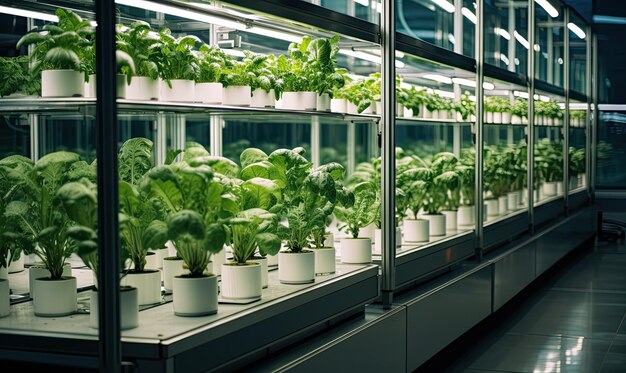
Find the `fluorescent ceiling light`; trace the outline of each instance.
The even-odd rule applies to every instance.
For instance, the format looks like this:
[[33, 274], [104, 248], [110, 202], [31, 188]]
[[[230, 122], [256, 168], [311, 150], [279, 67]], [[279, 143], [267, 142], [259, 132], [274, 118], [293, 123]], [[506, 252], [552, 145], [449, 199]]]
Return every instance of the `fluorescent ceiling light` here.
[[535, 2], [539, 5], [547, 12], [550, 17], [555, 18], [559, 16], [559, 13], [555, 7], [547, 0], [535, 0]]
[[495, 33], [501, 36], [505, 39], [507, 40], [511, 40], [511, 35], [505, 30], [501, 28], [497, 27], [494, 30]]
[[455, 96], [454, 92], [445, 91], [439, 90], [434, 90], [434, 93], [436, 93], [442, 97], [447, 98], [454, 99], [455, 97]]
[[570, 103], [569, 108], [575, 110], [586, 110], [587, 108], [587, 104], [583, 103]]
[[477, 23], [477, 19], [475, 14], [472, 11], [465, 7], [463, 7], [461, 11], [464, 16], [473, 23], [475, 24]]
[[225, 54], [236, 57], [241, 57], [241, 58], [245, 57], [245, 54], [241, 51], [233, 49], [221, 49]]
[[[381, 64], [382, 60], [380, 56], [378, 56], [368, 53], [360, 51], [356, 51], [348, 49], [341, 49], [337, 52], [344, 55], [353, 57], [372, 62], [377, 64]], [[397, 68], [404, 68], [405, 64], [401, 61], [395, 60], [395, 64]]]
[[262, 27], [253, 27], [249, 28], [244, 24], [239, 22], [228, 20], [218, 17], [175, 7], [144, 0], [114, 0], [117, 4], [124, 5], [180, 17], [210, 24], [214, 24], [230, 28], [277, 39], [292, 42], [300, 42], [302, 38], [296, 35], [272, 30]]
[[626, 24], [626, 17], [619, 17], [603, 15], [594, 15], [593, 18], [593, 23], [612, 24]]
[[435, 74], [426, 74], [422, 76], [422, 78], [439, 82], [445, 84], [452, 84], [452, 79], [441, 75]]
[[571, 22], [567, 25], [570, 31], [571, 31], [581, 39], [585, 39], [586, 38], [586, 34], [585, 33], [580, 27], [575, 24]]
[[56, 15], [43, 13], [41, 12], [30, 11], [22, 9], [3, 6], [0, 6], [0, 13], [29, 18], [37, 19], [52, 22], [58, 22], [58, 18]]
[[541, 50], [541, 48], [539, 44], [535, 44], [534, 46], [534, 50], [537, 52], [540, 52]]
[[521, 35], [515, 30], [514, 32], [514, 36], [517, 41], [523, 46], [527, 49], [531, 48], [530, 47], [530, 45], [528, 41]]
[[454, 45], [456, 41], [456, 40], [453, 34], [449, 33], [448, 35], [448, 39], [450, 43]]
[[[452, 78], [453, 83], [470, 87], [476, 87], [476, 82], [472, 80], [461, 78]], [[495, 85], [491, 83], [487, 82], [483, 82], [483, 88], [488, 90], [492, 90], [495, 89]]]
[[354, 2], [363, 6], [367, 6], [366, 7], [369, 5], [369, 1], [367, 0], [353, 0]]
[[529, 94], [527, 92], [519, 91], [515, 91], [513, 92], [514, 96], [523, 98], [527, 99], [529, 98]]
[[454, 13], [455, 11], [455, 6], [447, 1], [448, 0], [430, 0], [444, 10], [450, 13]]

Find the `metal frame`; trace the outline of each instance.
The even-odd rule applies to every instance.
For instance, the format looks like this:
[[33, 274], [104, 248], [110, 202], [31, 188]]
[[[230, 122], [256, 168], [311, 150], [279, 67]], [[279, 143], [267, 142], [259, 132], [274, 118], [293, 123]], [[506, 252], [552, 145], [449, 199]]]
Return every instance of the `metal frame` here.
[[564, 205], [565, 212], [567, 213], [569, 208], [569, 166], [570, 120], [570, 64], [570, 39], [571, 33], [567, 27], [570, 17], [569, 8], [565, 8], [563, 20], [565, 33], [564, 38], [564, 54], [563, 83], [565, 94], [565, 99], [564, 124], [561, 129], [563, 136], [563, 179]]
[[[528, 219], [530, 232], [534, 234], [534, 151], [535, 137], [534, 124], [535, 120], [534, 113], [535, 75], [535, 64], [534, 47], [528, 48], [528, 92], [529, 96], [528, 103], [528, 116], [527, 139], [527, 190], [528, 212]], [[535, 8], [534, 3], [529, 3], [528, 8], [528, 37], [529, 45], [534, 46], [535, 43]]]
[[477, 23], [475, 28], [476, 32], [476, 87], [475, 91], [476, 101], [476, 123], [475, 134], [476, 138], [475, 147], [476, 151], [475, 160], [475, 183], [474, 187], [475, 199], [475, 233], [476, 239], [475, 252], [478, 259], [482, 258], [484, 247], [484, 233], [483, 229], [484, 225], [483, 220], [484, 213], [483, 190], [484, 142], [484, 117], [483, 113], [484, 105], [484, 89], [483, 85], [484, 79], [483, 71], [484, 63], [484, 0], [476, 0], [476, 13]]

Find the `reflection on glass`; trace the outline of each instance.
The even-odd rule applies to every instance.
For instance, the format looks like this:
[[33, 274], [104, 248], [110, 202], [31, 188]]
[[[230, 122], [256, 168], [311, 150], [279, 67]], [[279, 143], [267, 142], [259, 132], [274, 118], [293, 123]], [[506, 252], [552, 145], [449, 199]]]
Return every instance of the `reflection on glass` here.
[[528, 42], [527, 43], [528, 15], [528, 10], [526, 6], [520, 6], [520, 2], [508, 1], [499, 1], [497, 2], [485, 2], [485, 27], [484, 31], [485, 43], [485, 52], [484, 57], [486, 63], [511, 71], [525, 74], [527, 70]]
[[579, 103], [570, 102], [569, 123], [569, 191], [574, 192], [581, 188], [586, 187], [586, 169], [587, 165], [586, 160], [587, 155], [586, 142], [587, 104]]
[[535, 163], [534, 177], [535, 185], [534, 198], [536, 203], [540, 204], [557, 197], [563, 196], [564, 191], [563, 184], [563, 152], [562, 131], [564, 123], [563, 118], [563, 99], [559, 97], [550, 98], [541, 94], [538, 96], [543, 99], [535, 101], [535, 147], [534, 151]]
[[570, 63], [570, 89], [579, 93], [586, 94], [587, 56], [587, 44], [586, 25], [573, 11], [570, 14], [570, 23], [568, 23], [569, 34], [570, 42], [569, 40], [570, 49], [569, 53]]
[[564, 57], [564, 45], [565, 27], [563, 19], [563, 11], [562, 6], [547, 0], [535, 1], [535, 43], [534, 47], [535, 53], [535, 78], [542, 80], [554, 85], [563, 87]]
[[600, 113], [598, 128], [598, 142], [596, 146], [597, 156], [597, 186], [607, 188], [622, 188], [626, 186], [626, 162], [622, 161], [626, 153], [626, 140], [623, 135], [626, 127], [626, 113], [619, 111], [604, 111]]

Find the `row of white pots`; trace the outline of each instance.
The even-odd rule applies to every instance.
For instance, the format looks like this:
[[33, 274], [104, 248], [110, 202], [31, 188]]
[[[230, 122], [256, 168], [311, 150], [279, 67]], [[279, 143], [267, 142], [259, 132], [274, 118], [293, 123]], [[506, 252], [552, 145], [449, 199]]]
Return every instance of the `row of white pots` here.
[[511, 113], [507, 112], [487, 112], [485, 113], [485, 117], [484, 119], [486, 123], [499, 124], [510, 124], [512, 121], [512, 117]]
[[552, 118], [544, 116], [535, 116], [535, 125], [540, 126], [562, 126], [563, 124], [563, 119], [561, 118]]
[[583, 118], [570, 118], [570, 127], [574, 127], [583, 128], [586, 126], [586, 120]]

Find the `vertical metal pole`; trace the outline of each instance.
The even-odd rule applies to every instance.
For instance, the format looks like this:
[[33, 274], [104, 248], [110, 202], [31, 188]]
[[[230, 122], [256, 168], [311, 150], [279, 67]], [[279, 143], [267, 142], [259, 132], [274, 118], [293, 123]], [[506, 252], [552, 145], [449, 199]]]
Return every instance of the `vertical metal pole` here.
[[381, 156], [382, 162], [381, 169], [382, 175], [381, 179], [382, 221], [382, 271], [381, 294], [384, 308], [389, 308], [393, 300], [393, 291], [395, 287], [395, 251], [396, 247], [395, 194], [395, 112], [396, 108], [395, 101], [395, 1], [383, 1], [381, 24], [382, 42], [381, 41], [382, 69], [382, 145]]
[[514, 72], [516, 69], [515, 61], [516, 57], [516, 40], [514, 36], [516, 24], [515, 11], [515, 5], [513, 1], [509, 1], [508, 6], [508, 32], [510, 36], [508, 43], [508, 57], [509, 61], [508, 70]]
[[591, 176], [589, 180], [589, 188], [593, 202], [595, 199], [595, 189], [597, 174], [597, 149], [598, 131], [600, 112], [598, 105], [599, 97], [599, 72], [598, 49], [598, 42], [597, 35], [593, 33], [593, 92], [592, 96], [593, 102], [593, 120], [591, 130], [592, 137], [591, 142], [591, 153], [592, 157], [591, 172]]
[[592, 146], [590, 125], [591, 113], [591, 106], [593, 103], [592, 80], [592, 44], [593, 36], [590, 27], [586, 27], [586, 32], [587, 36], [586, 41], [586, 70], [585, 92], [587, 99], [585, 130], [585, 137], [586, 141], [585, 144], [586, 148], [585, 155], [585, 177], [584, 181], [586, 190], [589, 198], [591, 197], [590, 192], [590, 185], [589, 181], [592, 167], [593, 167], [591, 152]]
[[97, 120], [97, 152], [98, 162], [97, 167], [98, 209], [99, 305], [99, 368], [101, 372], [119, 372], [121, 368], [121, 355], [119, 297], [119, 256], [120, 244], [119, 239], [118, 204], [117, 131], [116, 94], [115, 24], [115, 3], [109, 0], [96, 0], [96, 20], [98, 25], [96, 42], [97, 98], [96, 106]]
[[[167, 127], [165, 114], [163, 112], [159, 112], [156, 114], [155, 127], [155, 165], [164, 165], [167, 155]], [[127, 127], [130, 128], [130, 126]]]
[[315, 168], [320, 166], [321, 139], [321, 128], [320, 121], [318, 116], [312, 116], [311, 119], [311, 160]]
[[534, 49], [535, 41], [535, 5], [533, 1], [528, 4], [528, 38], [529, 42], [528, 55], [528, 92], [529, 96], [528, 101], [527, 153], [527, 192], [529, 229], [532, 233], [534, 230], [534, 191], [535, 187], [534, 182], [534, 155], [535, 133], [534, 101], [535, 89], [535, 53]]
[[475, 252], [478, 260], [482, 259], [482, 254], [484, 237], [483, 233], [484, 209], [483, 195], [484, 135], [484, 116], [483, 112], [484, 100], [484, 89], [483, 85], [484, 79], [483, 71], [484, 61], [484, 0], [476, 0], [476, 14], [477, 22], [475, 30], [476, 40], [476, 88], [475, 92], [476, 100], [476, 142], [475, 146], [476, 150], [475, 171], [475, 194], [476, 212], [475, 221], [476, 225], [475, 234], [476, 239]]
[[[557, 63], [554, 52], [553, 31], [551, 25], [546, 26], [547, 36], [547, 48], [546, 52], [548, 56], [547, 61], [547, 81], [552, 84], [557, 85], [558, 83], [554, 78], [554, 68]], [[530, 44], [530, 47], [534, 49], [534, 44]], [[547, 23], [551, 23], [550, 21]]]
[[[461, 10], [463, 6], [463, 0], [454, 0], [455, 11], [453, 14], [453, 29], [455, 42], [454, 47], [454, 52], [456, 53], [463, 54], [463, 16]], [[455, 87], [459, 85], [455, 85]]]
[[347, 123], [347, 162], [348, 166], [347, 173], [349, 175], [353, 174], [356, 167], [356, 131], [355, 122], [351, 121]]
[[569, 210], [569, 163], [570, 125], [570, 77], [570, 36], [571, 34], [567, 26], [569, 22], [570, 11], [567, 7], [564, 12], [564, 22], [563, 26], [564, 34], [564, 62], [563, 85], [565, 92], [565, 100], [564, 125], [560, 127], [563, 132], [563, 178], [564, 204], [566, 215]]

